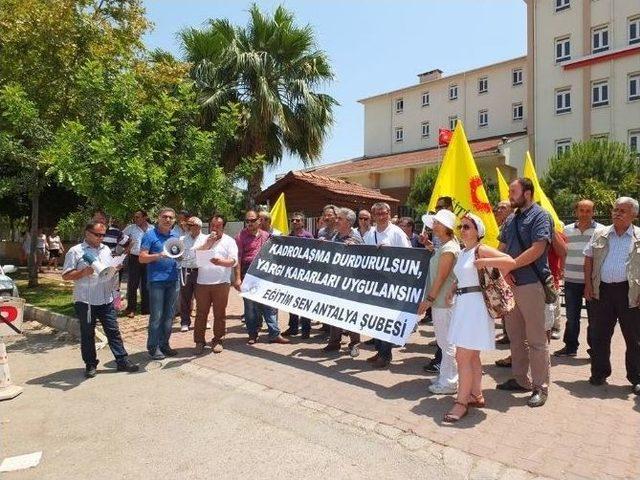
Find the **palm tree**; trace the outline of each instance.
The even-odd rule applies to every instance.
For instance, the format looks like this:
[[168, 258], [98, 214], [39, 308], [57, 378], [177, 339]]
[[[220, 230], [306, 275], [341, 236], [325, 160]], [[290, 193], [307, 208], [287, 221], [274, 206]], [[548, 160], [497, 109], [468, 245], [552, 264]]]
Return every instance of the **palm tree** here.
[[285, 151], [298, 156], [306, 166], [319, 159], [323, 143], [333, 122], [332, 107], [338, 103], [330, 96], [315, 90], [334, 77], [325, 53], [316, 47], [312, 28], [308, 25], [301, 27], [295, 24], [293, 15], [280, 5], [272, 16], [264, 15], [255, 4], [249, 9], [250, 21], [246, 27], [236, 27], [223, 19], [211, 20], [205, 29], [187, 28], [180, 33], [185, 60], [192, 64], [191, 75], [198, 89], [202, 108], [202, 126], [207, 128], [229, 103], [240, 104], [242, 112], [241, 126], [234, 141], [228, 143], [223, 153], [223, 165], [227, 171], [232, 171], [245, 159], [252, 159], [254, 169], [248, 180], [249, 204], [260, 191], [265, 166], [279, 164]]

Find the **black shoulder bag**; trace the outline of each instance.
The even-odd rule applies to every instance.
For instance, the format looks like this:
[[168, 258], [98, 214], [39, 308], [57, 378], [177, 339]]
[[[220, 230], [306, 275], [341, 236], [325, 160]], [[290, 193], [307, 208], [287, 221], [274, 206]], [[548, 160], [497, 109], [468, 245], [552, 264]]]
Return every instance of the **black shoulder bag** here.
[[[558, 297], [558, 293], [555, 287], [552, 276], [550, 274], [547, 278], [543, 278], [543, 276], [536, 266], [534, 261], [528, 265], [534, 272], [536, 276], [542, 285], [544, 290], [546, 304], [555, 304]], [[519, 226], [518, 219], [519, 215], [515, 215], [514, 219], [516, 235], [523, 253], [526, 249], [524, 243], [519, 231]]]

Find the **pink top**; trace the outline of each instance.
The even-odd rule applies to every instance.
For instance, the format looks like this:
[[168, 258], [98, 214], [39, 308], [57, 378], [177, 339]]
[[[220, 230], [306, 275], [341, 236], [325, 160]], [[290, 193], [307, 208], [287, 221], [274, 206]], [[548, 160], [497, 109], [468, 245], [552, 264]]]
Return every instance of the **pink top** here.
[[256, 235], [251, 234], [247, 229], [243, 229], [236, 238], [236, 242], [238, 247], [238, 258], [241, 266], [248, 266], [258, 254], [263, 245], [268, 241], [270, 236], [268, 232], [259, 229]]

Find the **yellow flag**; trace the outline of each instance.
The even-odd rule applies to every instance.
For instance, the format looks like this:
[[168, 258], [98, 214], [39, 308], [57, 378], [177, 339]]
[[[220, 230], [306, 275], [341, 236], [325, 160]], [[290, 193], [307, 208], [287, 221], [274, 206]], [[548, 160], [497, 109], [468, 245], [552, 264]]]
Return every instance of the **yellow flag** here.
[[467, 141], [462, 122], [458, 121], [452, 137], [443, 159], [429, 204], [429, 210], [433, 212], [438, 198], [444, 196], [453, 197], [454, 211], [458, 217], [469, 211], [480, 217], [484, 223], [486, 232], [483, 242], [492, 246], [498, 246], [498, 227], [484, 187]]
[[559, 232], [563, 232], [564, 225], [558, 217], [552, 204], [544, 192], [541, 187], [532, 161], [529, 152], [526, 152], [523, 176], [530, 179], [534, 186], [534, 200], [552, 216], [555, 230]]
[[499, 168], [496, 167], [498, 183], [499, 195], [500, 201], [509, 201], [509, 185], [506, 181]]
[[270, 212], [271, 218], [271, 224], [272, 228], [276, 229], [282, 232], [283, 235], [288, 235], [289, 231], [289, 225], [287, 211], [286, 212], [285, 196], [284, 192], [282, 192], [273, 206]]

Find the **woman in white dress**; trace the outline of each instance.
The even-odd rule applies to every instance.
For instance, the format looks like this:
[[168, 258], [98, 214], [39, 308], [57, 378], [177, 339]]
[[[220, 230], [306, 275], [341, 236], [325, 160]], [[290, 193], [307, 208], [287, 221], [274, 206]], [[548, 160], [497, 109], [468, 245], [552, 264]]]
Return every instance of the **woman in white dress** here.
[[[485, 233], [485, 227], [480, 218], [468, 212], [460, 221], [461, 238], [465, 246], [458, 256], [454, 270], [457, 281], [450, 290], [450, 297], [456, 296], [455, 306], [449, 332], [449, 342], [456, 346], [456, 359], [459, 377], [457, 398], [453, 408], [444, 416], [444, 421], [451, 423], [458, 421], [467, 414], [469, 406], [484, 407], [485, 403], [481, 388], [482, 370], [479, 352], [495, 349], [495, 321], [489, 316], [479, 284], [478, 268], [499, 268], [503, 273], [515, 268], [515, 260], [508, 255], [488, 246], [479, 244]], [[476, 249], [478, 256], [476, 260]]]

